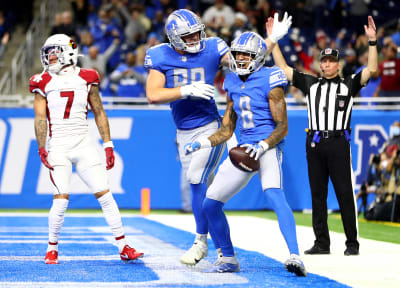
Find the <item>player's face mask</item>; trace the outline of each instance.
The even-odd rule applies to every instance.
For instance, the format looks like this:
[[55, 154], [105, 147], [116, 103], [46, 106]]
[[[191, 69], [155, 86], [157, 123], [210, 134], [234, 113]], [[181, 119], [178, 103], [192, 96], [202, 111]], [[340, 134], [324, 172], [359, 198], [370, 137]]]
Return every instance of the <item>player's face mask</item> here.
[[[45, 71], [48, 71], [54, 73], [58, 73], [64, 66], [77, 64], [78, 50], [76, 43], [72, 39], [66, 35], [62, 34], [57, 34], [49, 37], [46, 41], [41, 50], [41, 61]], [[59, 60], [53, 63], [55, 58]]]
[[[263, 38], [256, 33], [252, 32], [245, 32], [240, 35], [234, 40], [232, 42], [229, 56], [230, 70], [240, 75], [246, 75], [259, 70], [264, 64], [266, 59], [267, 48]], [[248, 55], [251, 57], [242, 57]], [[238, 52], [242, 52], [239, 55]]]
[[[195, 53], [199, 52], [205, 48], [205, 44], [203, 40], [207, 37], [206, 36], [204, 30], [205, 26], [202, 24], [200, 19], [197, 15], [190, 11], [185, 9], [181, 9], [172, 13], [168, 18], [165, 25], [165, 32], [172, 46], [177, 49], [186, 52], [191, 53]], [[199, 35], [199, 39], [196, 41], [185, 42], [183, 38], [184, 38], [197, 32]]]

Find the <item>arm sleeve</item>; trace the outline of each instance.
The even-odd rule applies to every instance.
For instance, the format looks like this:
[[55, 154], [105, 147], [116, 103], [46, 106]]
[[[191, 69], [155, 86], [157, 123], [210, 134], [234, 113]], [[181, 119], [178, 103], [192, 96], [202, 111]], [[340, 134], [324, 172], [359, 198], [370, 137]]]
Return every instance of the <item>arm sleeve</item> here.
[[304, 95], [308, 95], [309, 94], [308, 92], [311, 85], [317, 82], [318, 82], [318, 78], [314, 76], [303, 73], [298, 71], [294, 69], [293, 72], [293, 86], [294, 86], [302, 91]]
[[358, 93], [363, 86], [362, 84], [361, 86], [361, 77], [362, 71], [361, 71], [356, 74], [354, 74], [347, 76], [345, 80], [346, 84], [350, 87], [350, 95], [353, 97]]

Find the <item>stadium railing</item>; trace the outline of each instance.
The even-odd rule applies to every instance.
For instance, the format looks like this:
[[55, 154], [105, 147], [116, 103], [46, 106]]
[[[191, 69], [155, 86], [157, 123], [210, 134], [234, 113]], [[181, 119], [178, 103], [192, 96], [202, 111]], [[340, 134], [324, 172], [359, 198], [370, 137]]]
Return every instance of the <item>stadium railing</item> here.
[[53, 20], [53, 16], [52, 12], [57, 11], [58, 1], [45, 0], [40, 5], [39, 16], [35, 17], [30, 26], [26, 34], [24, 42], [20, 44], [11, 61], [11, 67], [10, 72], [7, 71], [0, 80], [0, 95], [15, 94], [17, 93], [17, 87], [27, 87], [27, 80], [34, 66], [34, 56], [38, 50], [46, 35], [46, 27], [50, 27]]
[[[157, 105], [148, 103], [147, 98], [127, 97], [102, 97], [103, 105], [105, 109], [138, 109], [149, 110], [153, 109], [160, 110], [166, 110], [170, 109], [168, 104]], [[353, 110], [400, 110], [400, 96], [398, 97], [370, 97], [354, 98]], [[21, 107], [33, 107], [33, 102], [34, 98], [33, 95], [23, 95], [15, 94], [7, 95], [0, 95], [0, 107], [14, 108]], [[293, 98], [286, 98], [287, 106], [287, 110], [306, 110], [306, 106], [307, 104], [305, 98], [300, 101]], [[224, 97], [216, 97], [215, 99], [219, 109], [225, 109], [226, 100]]]

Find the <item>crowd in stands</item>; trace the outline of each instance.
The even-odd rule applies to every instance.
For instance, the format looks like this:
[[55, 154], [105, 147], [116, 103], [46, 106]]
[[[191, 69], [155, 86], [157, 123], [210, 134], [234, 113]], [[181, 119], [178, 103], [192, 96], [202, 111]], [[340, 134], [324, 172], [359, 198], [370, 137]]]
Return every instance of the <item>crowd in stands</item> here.
[[6, 51], [7, 47], [17, 23], [21, 25], [26, 32], [33, 18], [33, 1], [15, 0], [12, 1], [0, 1], [0, 66], [4, 66], [3, 59], [4, 54]]
[[[380, 60], [379, 70], [366, 87], [361, 90], [360, 97], [383, 96], [400, 96], [400, 6], [393, 0], [370, 1], [364, 0], [181, 0], [70, 0], [71, 5], [69, 10], [55, 13], [51, 34], [64, 33], [74, 38], [79, 45], [81, 54], [79, 65], [85, 68], [95, 68], [102, 77], [101, 93], [105, 96], [123, 96], [144, 97], [143, 88], [147, 74], [143, 66], [146, 50], [155, 45], [168, 41], [164, 33], [164, 24], [169, 14], [176, 9], [186, 8], [198, 13], [205, 25], [207, 36], [219, 36], [229, 44], [235, 37], [244, 31], [250, 30], [266, 36], [265, 21], [276, 12], [288, 11], [293, 17], [293, 25], [287, 36], [279, 41], [288, 64], [300, 70], [318, 75], [320, 71], [318, 60], [320, 50], [329, 47], [341, 49], [342, 75], [346, 76], [362, 69], [367, 60], [368, 40], [364, 33], [364, 25], [367, 21], [367, 15], [372, 15], [378, 28], [378, 45]], [[17, 11], [13, 7], [23, 0], [15, 0], [16, 4], [1, 4], [0, 9], [0, 42], [6, 42], [10, 36], [10, 24], [15, 24], [17, 17], [12, 13], [4, 18], [5, 11]], [[222, 85], [225, 73], [230, 72], [226, 69], [219, 73], [215, 81], [218, 94], [223, 95]], [[303, 94], [292, 87], [288, 92], [288, 96], [303, 99]], [[274, 65], [272, 57], [268, 57], [266, 65]]]
[[[359, 212], [364, 211], [364, 217], [368, 220], [375, 220], [400, 222], [400, 121], [395, 121], [390, 128], [390, 139], [383, 146], [378, 154], [371, 154], [368, 165], [367, 177], [356, 196], [357, 199], [361, 199], [361, 204], [358, 210]], [[368, 205], [368, 194], [375, 194], [375, 199], [372, 204]]]

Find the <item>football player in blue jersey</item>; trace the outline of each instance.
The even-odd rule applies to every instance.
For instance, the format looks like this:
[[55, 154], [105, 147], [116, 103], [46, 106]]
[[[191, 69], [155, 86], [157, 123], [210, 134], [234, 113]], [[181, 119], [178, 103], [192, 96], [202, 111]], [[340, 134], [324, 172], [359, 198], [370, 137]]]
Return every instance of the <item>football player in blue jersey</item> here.
[[[146, 52], [145, 65], [149, 70], [146, 86], [146, 94], [149, 102], [154, 104], [169, 103], [172, 111], [173, 118], [177, 128], [177, 140], [181, 161], [184, 162], [186, 157], [190, 157], [190, 162], [187, 174], [187, 178], [191, 185], [192, 195], [192, 208], [196, 224], [196, 237], [193, 245], [180, 259], [181, 263], [189, 265], [195, 265], [208, 254], [207, 236], [209, 229], [208, 221], [202, 209], [203, 201], [209, 184], [214, 176], [214, 172], [219, 162], [225, 146], [222, 141], [219, 145], [204, 144], [201, 150], [189, 155], [185, 154], [183, 147], [185, 143], [195, 142], [201, 137], [208, 137], [218, 130], [221, 124], [221, 119], [214, 100], [214, 79], [221, 64], [227, 66], [229, 65], [229, 49], [226, 43], [218, 37], [206, 38], [203, 24], [197, 15], [187, 9], [179, 9], [170, 14], [165, 25], [165, 32], [170, 42], [153, 47]], [[270, 46], [287, 33], [287, 29], [283, 23], [277, 21], [274, 25], [274, 30], [266, 41]], [[216, 237], [212, 237], [216, 248], [219, 247]], [[209, 233], [213, 236], [213, 232], [211, 228]]]
[[[208, 138], [203, 136], [191, 143], [185, 145], [186, 153], [201, 151], [203, 147], [212, 147], [220, 145], [229, 139], [234, 132], [237, 121], [239, 125], [239, 145], [247, 148], [246, 153], [260, 161], [260, 168], [258, 172], [263, 190], [277, 215], [280, 228], [290, 252], [290, 257], [285, 263], [285, 268], [299, 276], [306, 276], [307, 272], [299, 255], [296, 232], [295, 220], [284, 194], [282, 184], [282, 148], [288, 129], [288, 125], [284, 90], [288, 83], [284, 72], [278, 67], [263, 67], [267, 53], [267, 46], [264, 39], [254, 32], [244, 32], [231, 43], [230, 68], [234, 73], [227, 74], [224, 83], [224, 88], [228, 94], [227, 106], [220, 129]], [[207, 191], [206, 198], [203, 203], [203, 211], [208, 218], [210, 227], [222, 252], [222, 256], [208, 272], [239, 272], [239, 263], [236, 257], [230, 237], [229, 226], [223, 210], [223, 205], [245, 186], [257, 172], [244, 172], [235, 167], [228, 157], [221, 165], [213, 182]], [[291, 23], [291, 17], [285, 16], [284, 21], [288, 21], [289, 28]]]

